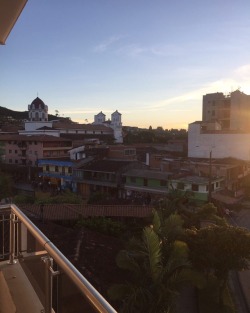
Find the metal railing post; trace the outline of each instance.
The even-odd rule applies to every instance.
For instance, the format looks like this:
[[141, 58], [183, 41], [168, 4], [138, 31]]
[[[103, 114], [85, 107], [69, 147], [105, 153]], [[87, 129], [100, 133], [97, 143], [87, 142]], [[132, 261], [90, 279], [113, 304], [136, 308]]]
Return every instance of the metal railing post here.
[[10, 217], [10, 247], [9, 260], [9, 264], [11, 264], [11, 265], [16, 263], [15, 256], [15, 215], [11, 210]]
[[45, 264], [45, 313], [51, 313], [52, 311], [52, 293], [53, 283], [53, 279], [51, 271], [53, 260], [51, 257], [47, 256], [46, 257], [42, 257], [42, 260]]

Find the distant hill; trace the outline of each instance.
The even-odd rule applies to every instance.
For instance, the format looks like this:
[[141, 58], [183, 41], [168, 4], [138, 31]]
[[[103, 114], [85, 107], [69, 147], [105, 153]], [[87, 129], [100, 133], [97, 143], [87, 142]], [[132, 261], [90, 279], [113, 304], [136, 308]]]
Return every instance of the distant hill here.
[[[24, 120], [28, 120], [29, 119], [28, 115], [28, 111], [14, 111], [0, 106], [0, 122], [3, 123], [7, 121], [20, 122]], [[49, 114], [48, 117], [49, 120], [61, 119], [65, 119], [64, 118]]]
[[20, 111], [14, 111], [0, 106], [0, 120], [4, 119], [4, 120], [9, 117], [10, 117], [16, 120], [21, 120], [28, 119], [28, 111], [18, 112]]

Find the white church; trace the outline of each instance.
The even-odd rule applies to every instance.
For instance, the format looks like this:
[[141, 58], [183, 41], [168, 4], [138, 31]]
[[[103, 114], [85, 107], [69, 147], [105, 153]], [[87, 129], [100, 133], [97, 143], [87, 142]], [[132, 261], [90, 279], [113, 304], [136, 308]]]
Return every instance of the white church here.
[[114, 138], [116, 143], [123, 143], [122, 127], [121, 114], [117, 110], [111, 114], [111, 119], [106, 120], [106, 115], [101, 112], [94, 116], [94, 122], [91, 124], [80, 124], [74, 123], [61, 125], [63, 124], [57, 120], [52, 121], [48, 121], [48, 106], [37, 96], [28, 107], [29, 121], [25, 121], [25, 128], [23, 131], [19, 131], [19, 134], [32, 135], [38, 135], [43, 134], [55, 136], [59, 137], [63, 133], [96, 135], [101, 134], [109, 134], [113, 133]]

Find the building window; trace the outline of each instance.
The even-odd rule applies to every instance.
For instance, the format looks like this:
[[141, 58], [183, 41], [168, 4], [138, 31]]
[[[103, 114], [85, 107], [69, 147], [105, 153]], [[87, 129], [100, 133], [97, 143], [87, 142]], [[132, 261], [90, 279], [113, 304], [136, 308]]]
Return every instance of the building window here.
[[15, 164], [18, 164], [18, 160], [15, 160]]
[[124, 154], [128, 156], [129, 155], [135, 155], [135, 149], [125, 149], [124, 152]]
[[184, 183], [180, 182], [178, 182], [177, 185], [177, 189], [182, 190], [184, 190]]
[[68, 167], [68, 173], [72, 173], [72, 167]]
[[18, 153], [16, 149], [15, 152], [16, 155]]
[[9, 153], [12, 153], [12, 150], [9, 150]]
[[46, 172], [49, 172], [50, 171], [49, 166], [50, 165], [46, 165]]
[[132, 183], [136, 183], [136, 177], [130, 177], [131, 184]]
[[148, 179], [144, 178], [143, 183], [144, 186], [148, 186]]
[[167, 186], [167, 181], [165, 180], [161, 180], [160, 182], [160, 186]]
[[62, 174], [65, 174], [65, 167], [63, 165], [62, 170]]
[[192, 191], [198, 191], [199, 190], [199, 186], [196, 184], [192, 184]]
[[58, 172], [58, 166], [55, 166], [55, 172]]
[[12, 159], [9, 159], [9, 163], [12, 163]]

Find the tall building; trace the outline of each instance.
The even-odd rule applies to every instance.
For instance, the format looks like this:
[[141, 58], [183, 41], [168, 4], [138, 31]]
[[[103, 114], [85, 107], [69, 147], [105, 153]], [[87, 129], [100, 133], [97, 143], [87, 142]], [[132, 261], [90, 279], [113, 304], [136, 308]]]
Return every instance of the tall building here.
[[203, 96], [202, 122], [218, 122], [223, 130], [249, 131], [250, 131], [250, 122], [249, 124], [250, 116], [250, 95], [245, 94], [239, 90], [237, 90], [227, 95], [222, 94], [224, 93], [216, 93], [208, 94]]

